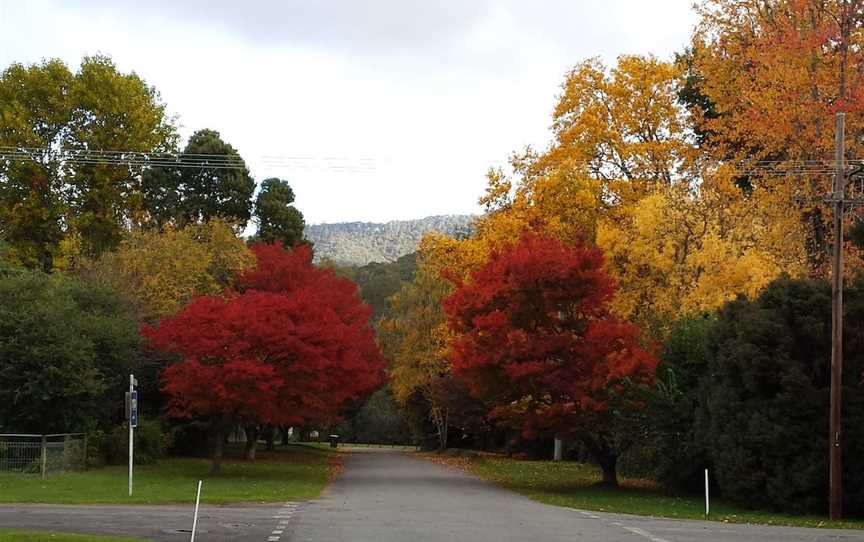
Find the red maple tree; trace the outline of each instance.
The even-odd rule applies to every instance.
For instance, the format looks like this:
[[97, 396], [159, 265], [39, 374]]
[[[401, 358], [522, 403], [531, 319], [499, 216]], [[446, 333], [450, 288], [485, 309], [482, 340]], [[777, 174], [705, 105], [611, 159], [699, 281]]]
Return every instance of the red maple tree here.
[[232, 425], [269, 424], [293, 425], [332, 420], [344, 404], [376, 388], [382, 381], [385, 362], [376, 345], [370, 322], [371, 309], [360, 300], [355, 283], [337, 276], [332, 270], [313, 267], [310, 249], [302, 246], [288, 252], [280, 244], [252, 246], [258, 265], [237, 280], [241, 291], [219, 296], [198, 297], [174, 316], [165, 318], [155, 327], [144, 327], [143, 332], [157, 350], [178, 354], [180, 358], [166, 368], [162, 376], [170, 414], [176, 417], [206, 417], [212, 420], [214, 432], [214, 471], [218, 472], [225, 430]]
[[603, 256], [600, 249], [569, 245], [533, 234], [526, 234], [516, 243], [492, 254], [487, 264], [473, 273], [467, 281], [456, 281], [456, 291], [443, 302], [450, 327], [456, 334], [450, 353], [454, 374], [465, 382], [473, 394], [493, 406], [491, 417], [519, 427], [527, 436], [544, 435], [579, 438], [603, 470], [605, 482], [616, 484], [617, 440], [612, 437], [610, 411], [628, 407], [630, 385], [651, 382], [658, 361], [655, 356], [640, 346], [638, 327], [614, 320], [607, 307], [615, 292], [615, 282], [603, 271]]

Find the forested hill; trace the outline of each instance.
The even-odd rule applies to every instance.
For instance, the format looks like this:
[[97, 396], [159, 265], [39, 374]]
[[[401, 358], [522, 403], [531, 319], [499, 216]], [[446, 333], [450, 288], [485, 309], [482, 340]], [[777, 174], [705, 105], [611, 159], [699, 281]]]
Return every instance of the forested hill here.
[[432, 231], [455, 237], [467, 234], [470, 230], [470, 224], [474, 217], [470, 215], [443, 215], [414, 220], [373, 223], [358, 222], [308, 225], [305, 229], [305, 237], [314, 243], [316, 260], [328, 259], [340, 265], [365, 265], [372, 262], [394, 262], [400, 257], [415, 251], [423, 235]]
[[376, 321], [387, 312], [389, 304], [388, 298], [398, 292], [404, 284], [412, 280], [416, 269], [416, 254], [412, 253], [398, 258], [395, 262], [387, 263], [379, 263], [375, 262], [362, 266], [353, 266], [337, 267], [339, 273], [357, 283], [362, 300], [370, 305], [373, 310], [373, 321]]

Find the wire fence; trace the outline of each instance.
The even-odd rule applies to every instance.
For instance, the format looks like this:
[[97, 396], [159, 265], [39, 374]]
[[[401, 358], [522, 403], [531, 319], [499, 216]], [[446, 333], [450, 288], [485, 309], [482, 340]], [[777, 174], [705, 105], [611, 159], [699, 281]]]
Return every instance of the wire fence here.
[[87, 464], [87, 436], [83, 433], [41, 435], [37, 434], [0, 434], [0, 472], [9, 472], [25, 474], [38, 474], [43, 478], [68, 471], [75, 471], [86, 470]]
[[346, 442], [344, 443], [340, 442], [338, 446], [346, 448], [365, 448], [388, 449], [403, 451], [419, 451], [421, 446], [413, 445], [380, 444], [368, 443], [356, 443]]
[[[382, 444], [370, 443], [364, 443], [346, 442], [338, 441], [338, 447], [343, 448], [365, 448], [388, 449], [404, 451], [420, 451], [421, 447], [417, 445]], [[301, 440], [295, 441], [300, 444], [327, 444], [327, 439], [323, 439]]]

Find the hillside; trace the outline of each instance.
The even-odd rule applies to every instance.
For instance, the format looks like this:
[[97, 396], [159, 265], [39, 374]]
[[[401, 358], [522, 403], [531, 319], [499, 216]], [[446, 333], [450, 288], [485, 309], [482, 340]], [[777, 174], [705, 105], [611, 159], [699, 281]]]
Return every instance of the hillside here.
[[404, 284], [412, 280], [416, 269], [416, 252], [401, 257], [394, 262], [386, 263], [379, 263], [375, 262], [362, 266], [345, 266], [337, 267], [337, 272], [350, 279], [357, 284], [361, 297], [373, 310], [373, 321], [376, 321], [387, 312], [389, 305], [388, 299], [400, 290]]
[[416, 251], [419, 242], [425, 233], [433, 231], [452, 236], [461, 236], [470, 232], [470, 224], [474, 217], [470, 215], [443, 215], [414, 220], [373, 223], [358, 222], [308, 225], [305, 229], [305, 237], [314, 243], [316, 260], [329, 259], [340, 265], [362, 266], [372, 262], [393, 262], [402, 256]]

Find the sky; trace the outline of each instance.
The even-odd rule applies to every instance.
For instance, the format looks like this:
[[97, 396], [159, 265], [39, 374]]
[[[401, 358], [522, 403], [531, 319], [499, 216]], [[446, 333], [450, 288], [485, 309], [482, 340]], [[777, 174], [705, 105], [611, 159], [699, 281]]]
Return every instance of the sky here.
[[548, 146], [552, 111], [567, 69], [594, 55], [611, 65], [620, 54], [653, 54], [665, 60], [684, 47], [696, 21], [691, 0], [282, 0], [152, 0], [135, 2], [116, 0], [0, 0], [0, 70], [14, 62], [31, 63], [57, 56], [74, 69], [84, 55], [107, 54], [124, 71], [134, 71], [158, 90], [185, 138], [198, 129], [212, 128], [239, 150], [257, 181], [274, 176], [289, 180], [308, 223], [401, 220], [441, 214], [478, 213], [488, 168], [506, 166], [508, 155], [529, 145], [539, 149]]

